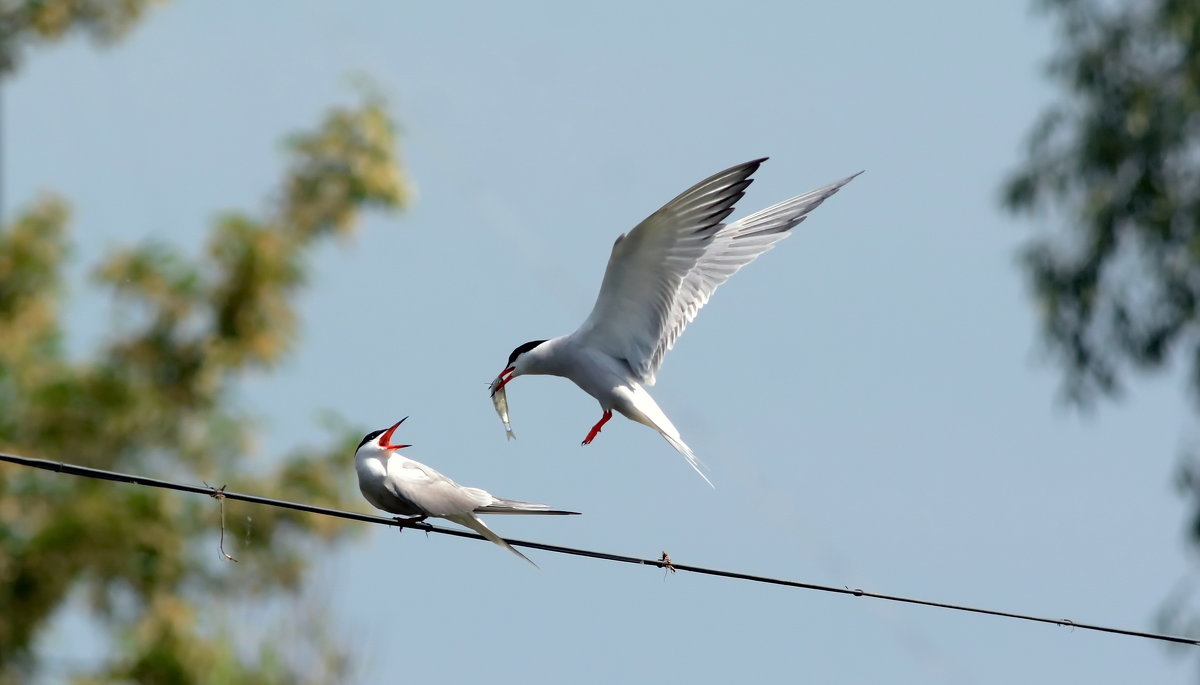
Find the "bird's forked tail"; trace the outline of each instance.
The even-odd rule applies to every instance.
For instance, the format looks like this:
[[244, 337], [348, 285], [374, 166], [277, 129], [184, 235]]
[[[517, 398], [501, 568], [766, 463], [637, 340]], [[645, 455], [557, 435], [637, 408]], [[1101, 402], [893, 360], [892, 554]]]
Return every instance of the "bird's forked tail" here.
[[[688, 463], [707, 484], [715, 489], [714, 485], [704, 472], [704, 465], [696, 456], [689, 446], [684, 443], [679, 432], [645, 389], [636, 385], [632, 394], [632, 407], [626, 407], [617, 410], [629, 418], [654, 429], [681, 454], [685, 457]], [[626, 412], [622, 409], [633, 409]]]
[[473, 514], [459, 514], [455, 515], [445, 516], [446, 519], [469, 528], [478, 533], [488, 540], [504, 548], [538, 568], [538, 565], [497, 535], [489, 528], [485, 525], [483, 521]]
[[672, 430], [669, 432], [662, 427], [658, 426], [653, 426], [667, 442], [668, 442], [679, 452], [685, 457], [688, 463], [696, 472], [709, 486], [715, 489], [715, 486], [707, 476], [703, 470], [704, 466], [692, 451], [690, 447], [683, 442], [674, 426], [668, 422], [667, 427]]

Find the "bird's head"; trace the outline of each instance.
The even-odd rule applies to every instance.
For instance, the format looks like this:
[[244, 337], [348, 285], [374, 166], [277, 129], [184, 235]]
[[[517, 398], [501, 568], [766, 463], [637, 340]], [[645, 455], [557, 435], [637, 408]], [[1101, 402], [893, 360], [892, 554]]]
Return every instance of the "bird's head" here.
[[366, 450], [377, 452], [396, 450], [412, 446], [407, 444], [392, 444], [391, 440], [395, 431], [408, 417], [405, 417], [387, 429], [379, 429], [366, 434], [359, 444], [356, 450], [356, 454], [360, 453]]
[[523, 375], [529, 371], [530, 352], [547, 340], [535, 340], [523, 344], [514, 349], [509, 356], [505, 367], [492, 384], [492, 390], [493, 394], [504, 386], [515, 377]]

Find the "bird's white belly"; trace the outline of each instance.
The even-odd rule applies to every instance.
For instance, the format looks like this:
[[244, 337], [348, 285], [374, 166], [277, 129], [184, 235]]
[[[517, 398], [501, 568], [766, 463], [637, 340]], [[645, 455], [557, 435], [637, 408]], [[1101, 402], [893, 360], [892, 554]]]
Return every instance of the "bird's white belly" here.
[[605, 410], [618, 409], [627, 402], [632, 393], [632, 385], [636, 384], [631, 379], [622, 376], [606, 368], [597, 366], [587, 368], [585, 372], [566, 376], [582, 390], [597, 400]]

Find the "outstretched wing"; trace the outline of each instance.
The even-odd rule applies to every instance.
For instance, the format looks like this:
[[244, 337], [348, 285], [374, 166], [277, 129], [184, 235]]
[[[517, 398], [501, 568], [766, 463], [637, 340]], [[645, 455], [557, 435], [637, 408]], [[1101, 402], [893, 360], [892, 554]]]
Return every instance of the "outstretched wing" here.
[[653, 385], [655, 375], [664, 357], [686, 327], [708, 301], [717, 288], [739, 270], [791, 234], [790, 230], [804, 220], [808, 214], [862, 172], [850, 176], [780, 203], [734, 222], [720, 229], [713, 237], [704, 253], [684, 278], [672, 303], [656, 347], [637, 371], [641, 376], [645, 385]]
[[751, 182], [750, 178], [765, 158], [732, 167], [696, 184], [644, 220], [628, 233], [620, 236], [614, 244], [599, 294], [591, 313], [574, 335], [580, 341], [627, 363], [636, 376], [653, 378], [651, 363], [666, 331], [672, 328], [670, 319], [678, 292], [687, 277], [704, 255], [711, 241]]

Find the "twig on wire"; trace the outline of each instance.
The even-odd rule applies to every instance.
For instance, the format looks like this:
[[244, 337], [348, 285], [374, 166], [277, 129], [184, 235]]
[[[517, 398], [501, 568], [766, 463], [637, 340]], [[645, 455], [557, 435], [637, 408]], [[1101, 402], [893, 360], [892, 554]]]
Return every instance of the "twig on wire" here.
[[[663, 568], [669, 562], [671, 570], [743, 581], [895, 602], [1070, 627], [1074, 629], [1109, 633], [1181, 644], [1200, 646], [1200, 639], [1078, 622], [1070, 619], [1058, 619], [867, 591], [859, 588], [837, 587], [695, 566], [671, 563], [666, 553], [658, 559], [649, 559], [529, 541], [505, 539], [512, 546], [628, 564], [647, 565]], [[484, 537], [476, 533], [439, 527], [425, 523], [363, 514], [254, 495], [225, 491], [221, 489], [221, 498], [370, 523], [418, 529], [426, 532], [485, 541]], [[214, 489], [81, 466], [60, 462], [0, 453], [0, 461], [71, 475], [213, 496]]]
[[672, 574], [676, 572], [676, 568], [673, 565], [669, 555], [664, 549], [659, 560], [659, 564], [664, 570], [664, 581], [668, 571]]
[[220, 506], [220, 527], [219, 550], [222, 556], [227, 560], [237, 563], [239, 560], [233, 557], [224, 550], [223, 545], [225, 530], [225, 510], [224, 506], [225, 492], [226, 484], [219, 487], [210, 486], [207, 482], [203, 483], [212, 490], [209, 495], [218, 501]]

